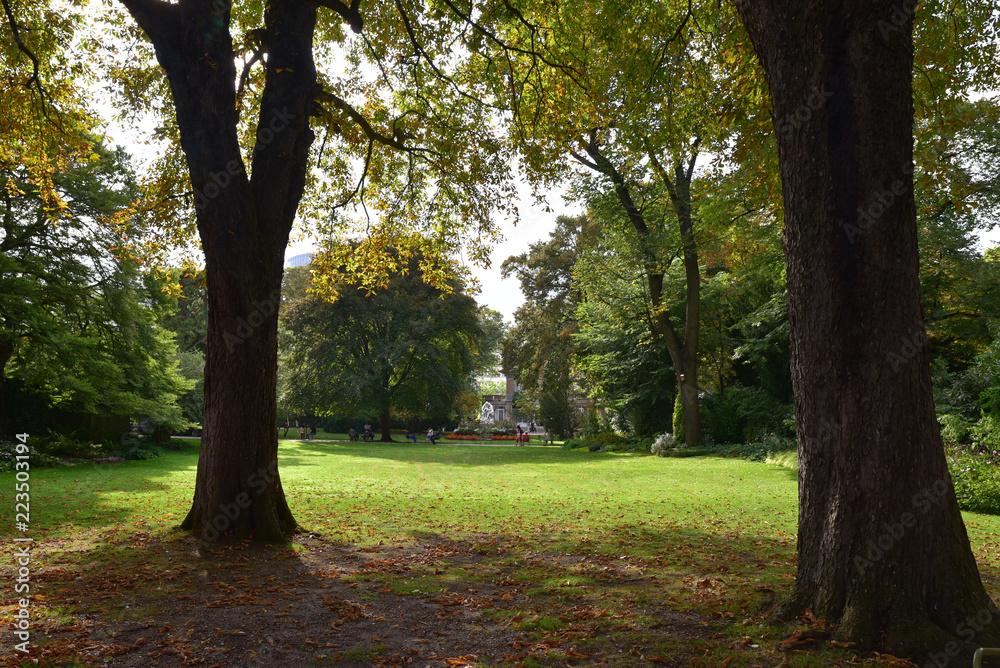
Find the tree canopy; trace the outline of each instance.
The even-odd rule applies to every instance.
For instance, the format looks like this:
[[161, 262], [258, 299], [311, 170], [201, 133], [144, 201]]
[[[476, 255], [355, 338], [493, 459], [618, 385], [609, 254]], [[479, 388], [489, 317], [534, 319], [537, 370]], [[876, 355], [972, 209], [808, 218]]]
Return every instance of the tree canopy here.
[[134, 261], [116, 257], [111, 250], [121, 243], [120, 235], [101, 222], [129, 204], [137, 190], [124, 152], [111, 152], [97, 145], [90, 159], [70, 161], [65, 170], [50, 175], [49, 185], [62, 203], [57, 222], [52, 222], [42, 187], [33, 183], [28, 166], [0, 168], [0, 221], [0, 379], [15, 379], [24, 391], [42, 395], [51, 406], [72, 411], [124, 415], [137, 419], [144, 418], [166, 428], [182, 428], [187, 424], [175, 400], [189, 386], [177, 372], [173, 335], [155, 322], [164, 307], [164, 295], [151, 277], [142, 273]]
[[[349, 416], [379, 416], [383, 441], [391, 441], [391, 416], [413, 416], [448, 419], [456, 412], [457, 402], [475, 368], [483, 333], [475, 301], [463, 292], [463, 286], [456, 278], [449, 281], [449, 293], [429, 285], [421, 274], [421, 257], [410, 257], [405, 270], [391, 277], [386, 286], [374, 292], [355, 285], [333, 281], [339, 295], [332, 303], [314, 295], [287, 292], [281, 320], [282, 333], [281, 380], [284, 403], [307, 414]], [[290, 281], [309, 270], [303, 267], [288, 270]]]

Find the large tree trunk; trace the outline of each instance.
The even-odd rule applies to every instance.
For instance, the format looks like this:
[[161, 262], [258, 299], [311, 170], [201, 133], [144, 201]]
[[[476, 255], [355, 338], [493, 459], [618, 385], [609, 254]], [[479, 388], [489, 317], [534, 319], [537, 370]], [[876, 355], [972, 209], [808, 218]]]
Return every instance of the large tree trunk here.
[[684, 411], [684, 442], [690, 445], [702, 443], [702, 434], [700, 420], [698, 371], [698, 353], [700, 322], [700, 273], [696, 241], [694, 234], [690, 188], [697, 159], [700, 140], [695, 139], [690, 157], [687, 162], [676, 160], [673, 165], [673, 175], [668, 172], [651, 150], [648, 155], [668, 191], [677, 220], [682, 246], [682, 255], [685, 273], [685, 316], [682, 336], [679, 336], [668, 313], [662, 306], [663, 274], [649, 274], [648, 278], [658, 332], [665, 342], [674, 365], [681, 401]]
[[698, 445], [702, 440], [699, 403], [698, 366], [698, 347], [700, 324], [700, 273], [692, 217], [690, 187], [697, 155], [695, 150], [687, 165], [680, 161], [675, 164], [675, 179], [665, 179], [670, 192], [672, 203], [676, 214], [683, 248], [683, 260], [685, 271], [685, 318], [683, 342], [678, 342], [681, 366], [677, 368], [678, 386], [684, 411], [685, 443]]
[[786, 232], [791, 350], [800, 464], [797, 580], [793, 594], [780, 611], [789, 616], [809, 606], [820, 616], [839, 623], [839, 638], [940, 666], [982, 644], [1000, 644], [999, 612], [982, 586], [947, 468], [931, 394], [928, 348], [919, 296], [917, 234], [912, 183], [912, 15], [904, 11], [915, 3], [763, 0], [736, 0], [770, 85], [782, 176]]
[[224, 536], [281, 542], [297, 525], [286, 503], [277, 468], [276, 365], [277, 343], [276, 330], [284, 251], [304, 185], [306, 160], [313, 135], [308, 126], [309, 107], [316, 92], [316, 78], [312, 55], [312, 36], [316, 18], [315, 4], [293, 0], [271, 0], [266, 11], [267, 74], [253, 157], [253, 179], [247, 177], [237, 137], [236, 74], [227, 2], [165, 4], [157, 0], [121, 0], [154, 44], [159, 63], [166, 70], [177, 111], [178, 124], [194, 190], [198, 227], [206, 259], [208, 326], [206, 352], [204, 426], [193, 505], [181, 526], [211, 540]]
[[391, 411], [389, 405], [383, 407], [380, 413], [380, 423], [382, 434], [380, 441], [385, 442], [393, 442], [391, 435], [391, 424], [390, 420], [391, 416]]
[[5, 437], [7, 429], [6, 418], [6, 412], [4, 402], [4, 386], [6, 365], [12, 356], [14, 351], [14, 346], [12, 341], [4, 340], [0, 342], [0, 438]]

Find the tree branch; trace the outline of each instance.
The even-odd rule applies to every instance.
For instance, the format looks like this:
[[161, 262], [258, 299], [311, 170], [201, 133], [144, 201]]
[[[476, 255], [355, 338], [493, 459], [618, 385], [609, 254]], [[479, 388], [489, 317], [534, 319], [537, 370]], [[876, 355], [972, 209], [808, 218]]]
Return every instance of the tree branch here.
[[447, 83], [460, 95], [473, 102], [496, 108], [494, 105], [490, 105], [464, 91], [453, 79], [440, 70], [427, 52], [421, 45], [415, 33], [412, 23], [403, 6], [401, 0], [395, 0], [395, 5], [403, 22], [406, 31], [412, 45], [419, 55], [427, 62], [431, 69], [438, 78]]
[[603, 172], [598, 165], [585, 158], [577, 152], [571, 150], [570, 153], [572, 157], [582, 164], [593, 170], [599, 172]]
[[33, 83], [36, 86], [44, 105], [45, 94], [40, 81], [40, 64], [39, 60], [32, 50], [28, 48], [21, 38], [19, 28], [14, 16], [8, 0], [2, 0], [2, 4], [9, 24], [11, 28], [17, 48], [28, 57], [32, 63], [33, 69], [32, 75], [24, 85], [30, 89]]
[[254, 65], [256, 63], [262, 60], [263, 50], [252, 46], [251, 45], [254, 55], [245, 65], [241, 74], [236, 95], [237, 108], [241, 105], [243, 97], [245, 86], [249, 77], [250, 72]]
[[349, 116], [362, 130], [369, 139], [394, 149], [408, 153], [424, 153], [436, 155], [431, 149], [408, 146], [404, 141], [405, 135], [398, 131], [391, 137], [376, 130], [362, 114], [349, 103], [333, 93], [324, 90], [317, 97], [321, 99], [328, 99], [340, 110]]
[[165, 41], [168, 37], [177, 34], [179, 27], [179, 16], [181, 5], [168, 3], [161, 0], [119, 0], [139, 26], [143, 30], [153, 43], [159, 60], [160, 54], [160, 45], [166, 46]]
[[360, 34], [362, 32], [364, 23], [360, 11], [360, 0], [352, 0], [350, 6], [338, 0], [317, 0], [317, 5], [330, 9], [342, 17], [350, 26], [353, 32]]
[[[470, 12], [466, 13], [459, 9], [452, 0], [444, 0], [445, 4], [456, 14], [471, 27], [503, 50], [526, 55], [541, 61], [550, 67], [561, 71], [565, 74], [583, 91], [588, 92], [587, 86], [578, 78], [579, 74], [571, 67], [562, 65], [552, 61], [543, 56], [534, 49], [525, 49], [513, 46], [508, 44], [494, 33], [488, 30], [478, 23], [472, 20], [471, 14], [472, 0], [470, 0]], [[527, 24], [533, 35], [538, 30], [533, 25]]]

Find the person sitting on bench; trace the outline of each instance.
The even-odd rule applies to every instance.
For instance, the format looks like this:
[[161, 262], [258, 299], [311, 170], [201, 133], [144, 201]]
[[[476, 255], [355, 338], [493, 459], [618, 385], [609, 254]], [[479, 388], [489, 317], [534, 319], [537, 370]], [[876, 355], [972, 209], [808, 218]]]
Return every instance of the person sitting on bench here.
[[428, 436], [428, 441], [432, 443], [432, 444], [436, 444], [436, 440], [437, 436], [433, 427], [428, 429], [427, 438]]
[[409, 440], [412, 440], [413, 444], [417, 442], [417, 437], [408, 430], [405, 433], [405, 438]]

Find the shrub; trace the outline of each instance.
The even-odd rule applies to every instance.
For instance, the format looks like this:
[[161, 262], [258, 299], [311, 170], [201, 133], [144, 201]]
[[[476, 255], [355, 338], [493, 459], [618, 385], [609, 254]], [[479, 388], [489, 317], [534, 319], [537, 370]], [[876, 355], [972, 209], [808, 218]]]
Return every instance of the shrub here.
[[34, 445], [40, 451], [51, 457], [62, 457], [88, 459], [101, 456], [105, 453], [105, 445], [79, 440], [72, 435], [50, 432], [49, 436], [29, 439], [29, 443]]
[[643, 452], [650, 451], [650, 449], [654, 440], [652, 437], [647, 436], [643, 437], [632, 437], [630, 441], [632, 446], [632, 449]]
[[584, 419], [581, 432], [584, 437], [592, 437], [600, 435], [608, 429], [601, 422], [596, 410], [591, 409], [588, 410]]
[[968, 511], [992, 514], [1000, 514], [1000, 471], [997, 466], [1000, 462], [1000, 451], [969, 446], [957, 446], [946, 449], [948, 464], [960, 508]]
[[142, 438], [135, 434], [129, 433], [125, 433], [119, 438], [119, 450], [127, 450], [142, 446], [143, 442]]
[[696, 448], [683, 448], [679, 452], [688, 455], [715, 454], [719, 456], [733, 457], [749, 461], [766, 462], [770, 458], [776, 459], [784, 453], [796, 452], [796, 444], [795, 439], [782, 435], [769, 434], [757, 441], [746, 443], [737, 443], [703, 446]]
[[600, 432], [582, 436], [579, 441], [592, 451], [624, 451], [634, 449], [634, 443], [627, 438], [612, 431], [606, 430]]
[[798, 464], [797, 451], [790, 450], [773, 453], [766, 458], [766, 463], [788, 468], [797, 472], [799, 468]]
[[175, 451], [182, 451], [186, 449], [189, 445], [184, 440], [178, 439], [171, 439], [168, 443], [164, 444], [164, 447], [170, 450]]
[[650, 452], [655, 455], [661, 457], [666, 456], [669, 451], [675, 449], [677, 444], [677, 440], [673, 433], [663, 433], [656, 437], [650, 447]]
[[701, 408], [701, 420], [703, 435], [709, 440], [715, 443], [740, 443], [745, 441], [734, 402], [727, 400], [726, 395], [717, 395], [706, 398]]
[[684, 426], [684, 414], [680, 391], [679, 388], [675, 399], [672, 420], [673, 434], [678, 434], [682, 435], [685, 433]]
[[599, 450], [607, 452], [613, 452], [630, 451], [635, 449], [634, 445], [627, 441], [623, 440], [621, 441], [615, 441], [603, 443], [593, 443], [592, 445], [597, 445]]
[[966, 444], [970, 442], [972, 433], [971, 434], [972, 423], [966, 418], [959, 414], [945, 414], [938, 416], [938, 421], [941, 427], [941, 436], [945, 443], [952, 444]]
[[649, 447], [649, 439], [627, 438], [612, 431], [606, 431], [587, 437], [566, 439], [561, 447], [568, 450], [577, 448], [586, 447], [592, 452], [602, 451], [611, 452], [631, 451], [640, 449], [644, 450]]
[[149, 460], [160, 456], [164, 453], [159, 447], [143, 445], [128, 450], [123, 453], [123, 458], [126, 460]]
[[[18, 452], [19, 443], [8, 441], [0, 441], [0, 472], [15, 471], [17, 459], [15, 455], [24, 454], [22, 446], [21, 452]], [[37, 450], [29, 441], [27, 448], [28, 462], [31, 468], [38, 468], [52, 466], [52, 459], [43, 453]]]
[[769, 434], [781, 437], [790, 435], [788, 424], [793, 409], [790, 405], [784, 404], [761, 388], [736, 386], [730, 388], [723, 394], [710, 397], [703, 402], [702, 417], [703, 430], [710, 439], [717, 443], [730, 443], [763, 441]]
[[993, 415], [984, 415], [970, 430], [971, 441], [980, 446], [993, 448], [1000, 447], [1000, 418]]

